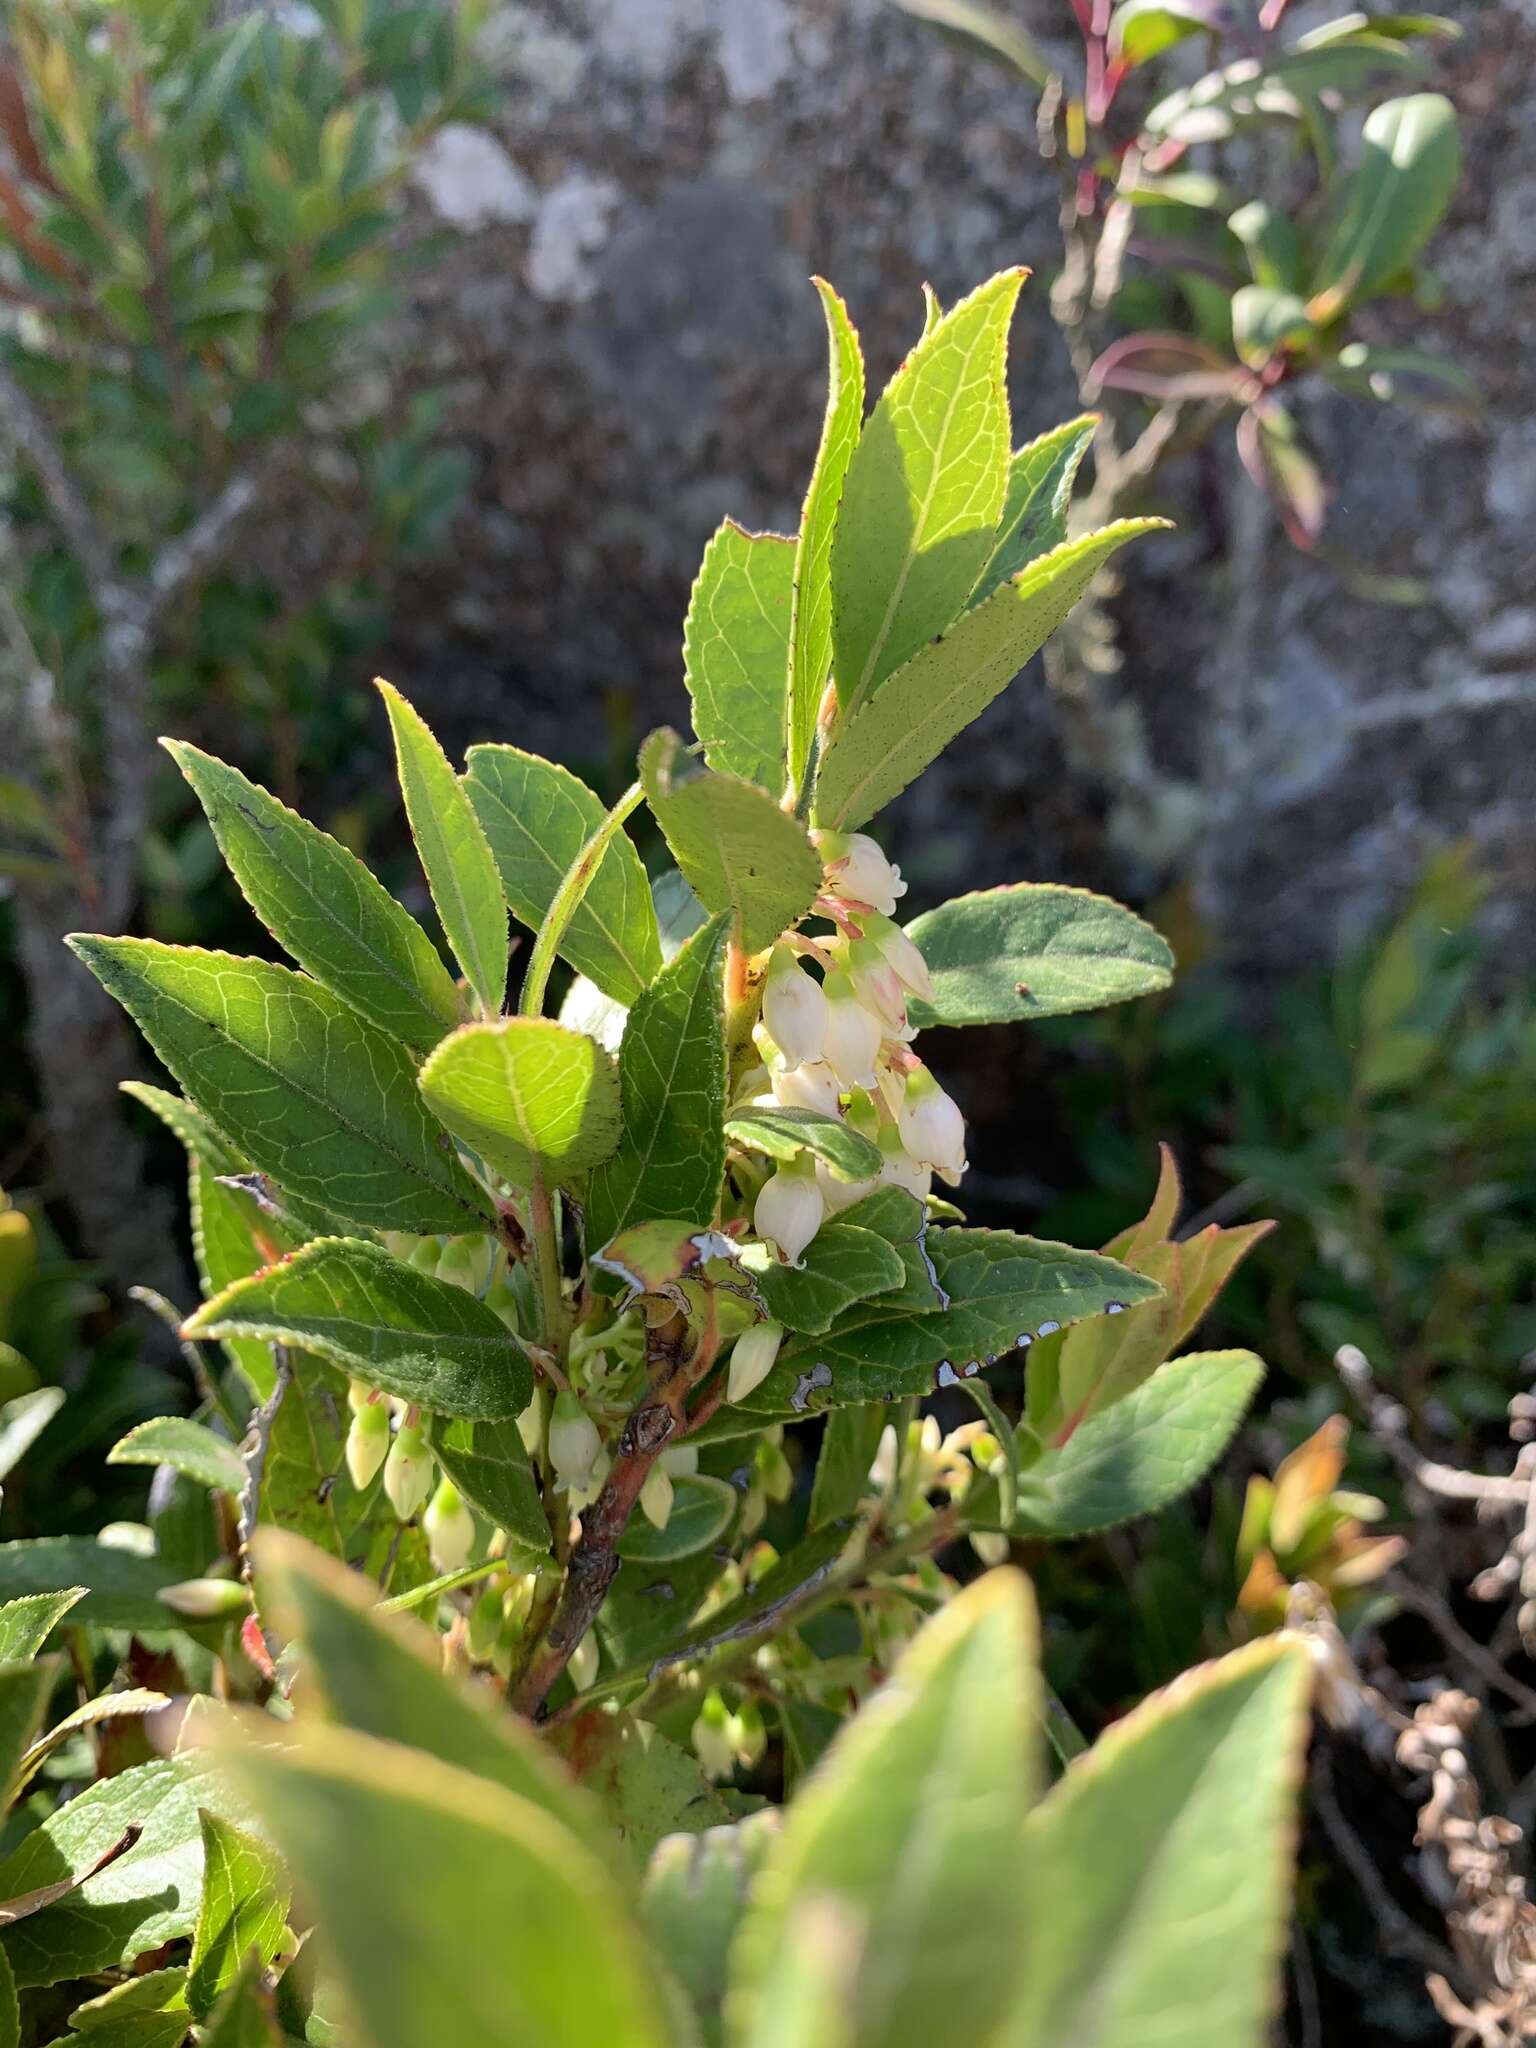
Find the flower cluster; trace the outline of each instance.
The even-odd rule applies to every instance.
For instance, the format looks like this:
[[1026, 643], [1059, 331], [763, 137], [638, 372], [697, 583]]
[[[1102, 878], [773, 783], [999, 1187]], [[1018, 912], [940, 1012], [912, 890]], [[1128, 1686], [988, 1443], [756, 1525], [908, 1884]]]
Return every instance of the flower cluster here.
[[893, 1183], [926, 1200], [934, 1174], [954, 1186], [965, 1169], [965, 1130], [961, 1112], [910, 1047], [916, 1034], [908, 1018], [909, 997], [932, 998], [932, 984], [921, 952], [891, 916], [907, 885], [873, 839], [863, 833], [817, 832], [825, 879], [814, 910], [835, 928], [832, 936], [819, 939], [791, 930], [771, 949], [756, 1040], [763, 1064], [751, 1076], [752, 1099], [759, 1104], [813, 1109], [842, 1118], [875, 1142], [883, 1158], [879, 1172], [867, 1180], [849, 1181], [804, 1155], [777, 1168], [756, 1197], [753, 1224], [787, 1262], [798, 1263], [824, 1221], [883, 1184]]

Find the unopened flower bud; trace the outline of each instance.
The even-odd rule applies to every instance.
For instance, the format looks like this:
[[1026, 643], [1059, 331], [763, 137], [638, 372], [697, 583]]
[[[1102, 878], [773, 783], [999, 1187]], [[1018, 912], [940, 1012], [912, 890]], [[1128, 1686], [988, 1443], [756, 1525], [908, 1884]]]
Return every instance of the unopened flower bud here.
[[897, 866], [889, 861], [874, 839], [865, 834], [822, 831], [812, 834], [824, 863], [828, 881], [836, 895], [869, 905], [872, 909], [890, 915], [907, 889]]
[[475, 1530], [473, 1518], [453, 1483], [448, 1478], [442, 1478], [422, 1518], [432, 1563], [439, 1573], [454, 1573], [467, 1563], [474, 1546]]
[[251, 1593], [244, 1584], [236, 1580], [202, 1576], [160, 1588], [158, 1597], [173, 1613], [193, 1621], [223, 1620], [250, 1612], [252, 1607]]
[[791, 1071], [806, 1062], [820, 1060], [826, 1025], [826, 1001], [822, 986], [800, 968], [790, 948], [779, 944], [772, 952], [763, 999], [763, 1021], [780, 1053], [784, 1067]]
[[860, 1002], [878, 1017], [886, 1036], [896, 1036], [906, 1031], [907, 1019], [904, 982], [876, 943], [868, 938], [860, 938], [850, 945], [847, 956], [847, 972]]
[[384, 1464], [383, 1484], [387, 1496], [400, 1520], [409, 1520], [420, 1510], [431, 1492], [435, 1468], [435, 1459], [420, 1423], [407, 1420], [397, 1429]]
[[832, 1171], [823, 1161], [817, 1160], [814, 1171], [816, 1182], [823, 1195], [826, 1216], [834, 1217], [872, 1192], [880, 1183], [877, 1176], [855, 1181], [846, 1180]]
[[989, 1567], [999, 1566], [1007, 1562], [1011, 1548], [1008, 1536], [1001, 1531], [973, 1531], [970, 1537], [971, 1547], [981, 1562]]
[[793, 1469], [781, 1447], [764, 1442], [759, 1444], [754, 1455], [755, 1474], [769, 1500], [781, 1504], [788, 1500], [793, 1490]]
[[879, 1179], [882, 1184], [895, 1185], [914, 1195], [920, 1201], [926, 1201], [931, 1185], [931, 1169], [925, 1164], [920, 1164], [907, 1153], [894, 1129], [883, 1134], [881, 1143], [882, 1163]]
[[390, 1448], [390, 1414], [387, 1402], [380, 1398], [356, 1408], [349, 1427], [345, 1448], [347, 1470], [354, 1486], [361, 1492], [370, 1485], [388, 1456]]
[[491, 1237], [481, 1234], [451, 1238], [439, 1255], [436, 1266], [436, 1278], [476, 1294], [482, 1293], [490, 1281], [495, 1259], [495, 1246]]
[[875, 1082], [875, 1067], [883, 1034], [881, 1017], [861, 1002], [848, 973], [840, 971], [829, 976], [823, 987], [827, 1002], [827, 1020], [822, 1056], [844, 1088], [871, 1087]]
[[595, 1634], [589, 1631], [578, 1643], [571, 1655], [567, 1667], [575, 1690], [579, 1693], [589, 1690], [596, 1680], [598, 1674], [600, 1658], [599, 1646]]
[[767, 1736], [760, 1708], [754, 1700], [746, 1699], [730, 1718], [729, 1732], [736, 1759], [746, 1769], [753, 1769], [766, 1752]]
[[714, 1689], [705, 1697], [691, 1730], [692, 1745], [707, 1775], [713, 1779], [723, 1779], [734, 1775], [736, 1755], [731, 1716], [720, 1693]]
[[439, 1257], [443, 1248], [437, 1237], [424, 1237], [417, 1242], [409, 1255], [407, 1262], [413, 1269], [432, 1274], [436, 1272]]
[[934, 992], [931, 974], [924, 956], [909, 936], [888, 915], [875, 915], [862, 920], [864, 942], [873, 945], [889, 968], [896, 974], [906, 989], [926, 1000], [932, 1000]]
[[776, 1106], [808, 1108], [833, 1116], [839, 1114], [841, 1085], [831, 1067], [821, 1060], [803, 1062], [793, 1069], [773, 1069], [770, 1078], [771, 1099]]
[[685, 1443], [666, 1448], [661, 1452], [658, 1462], [667, 1473], [674, 1478], [697, 1474], [699, 1462], [699, 1450], [697, 1444]]
[[966, 1169], [964, 1117], [951, 1097], [944, 1091], [927, 1068], [920, 1063], [909, 1074], [897, 1123], [904, 1149], [915, 1161], [932, 1167], [951, 1185], [956, 1185]]
[[811, 1169], [797, 1165], [780, 1167], [759, 1192], [754, 1209], [754, 1224], [759, 1235], [773, 1243], [784, 1261], [799, 1266], [824, 1217], [824, 1199]]
[[542, 1426], [541, 1395], [536, 1387], [534, 1394], [527, 1407], [517, 1415], [516, 1424], [525, 1449], [530, 1457], [537, 1455], [541, 1446]]
[[727, 1397], [732, 1403], [741, 1401], [759, 1385], [773, 1366], [784, 1336], [783, 1325], [770, 1320], [758, 1323], [738, 1338], [731, 1354], [728, 1367]]
[[348, 1384], [347, 1400], [349, 1409], [354, 1415], [360, 1413], [375, 1400], [375, 1389], [362, 1380], [351, 1378]]
[[558, 1482], [569, 1488], [582, 1488], [589, 1482], [602, 1447], [597, 1428], [572, 1392], [563, 1389], [556, 1397], [549, 1429], [549, 1455]]
[[665, 1530], [672, 1511], [674, 1492], [672, 1479], [659, 1462], [652, 1465], [641, 1488], [639, 1496], [639, 1505], [647, 1520], [658, 1530]]

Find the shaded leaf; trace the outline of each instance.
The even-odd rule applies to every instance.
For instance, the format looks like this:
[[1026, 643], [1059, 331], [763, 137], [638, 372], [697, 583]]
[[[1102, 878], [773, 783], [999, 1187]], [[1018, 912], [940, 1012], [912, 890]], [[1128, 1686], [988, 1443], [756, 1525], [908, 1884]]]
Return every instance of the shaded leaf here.
[[869, 1474], [876, 1455], [888, 1412], [885, 1403], [838, 1408], [828, 1416], [816, 1462], [810, 1512], [810, 1526], [815, 1530], [852, 1513], [869, 1489]]
[[734, 1110], [725, 1125], [725, 1135], [734, 1143], [764, 1152], [778, 1160], [791, 1160], [804, 1151], [824, 1161], [840, 1178], [851, 1181], [871, 1178], [879, 1173], [883, 1159], [877, 1145], [842, 1119], [810, 1108], [746, 1105]]
[[697, 1831], [721, 1825], [730, 1817], [720, 1797], [706, 1777], [698, 1760], [650, 1724], [620, 1712], [587, 1710], [553, 1734], [551, 1744], [602, 1808], [608, 1822], [633, 1859], [638, 1873], [662, 1838], [678, 1830]]
[[671, 1511], [665, 1529], [656, 1529], [642, 1514], [633, 1515], [617, 1546], [620, 1556], [648, 1565], [684, 1558], [711, 1546], [721, 1536], [735, 1515], [739, 1497], [728, 1482], [703, 1475], [679, 1475], [675, 1480]]
[[205, 2019], [220, 1994], [238, 1977], [248, 1955], [253, 1952], [269, 1964], [283, 1942], [291, 1889], [279, 1858], [264, 1841], [209, 1811], [200, 1815], [204, 1852], [204, 1875], [202, 1899], [192, 1943], [186, 1987], [187, 2002], [198, 2017]]
[[1460, 144], [1455, 109], [1442, 94], [1424, 93], [1386, 102], [1373, 110], [1364, 123], [1362, 159], [1349, 181], [1342, 214], [1323, 254], [1314, 283], [1315, 310], [1322, 319], [1332, 317], [1343, 305], [1370, 297], [1407, 269], [1442, 219], [1460, 176]]
[[85, 1586], [86, 1594], [70, 1610], [74, 1624], [151, 1631], [167, 1627], [167, 1611], [157, 1598], [161, 1587], [173, 1582], [179, 1574], [151, 1554], [107, 1544], [90, 1537], [53, 1537], [0, 1544], [0, 1599], [59, 1594]]
[[468, 1504], [532, 1555], [543, 1558], [551, 1548], [550, 1530], [527, 1451], [515, 1420], [459, 1420], [446, 1421], [436, 1432], [435, 1447], [440, 1464]]
[[945, 30], [965, 46], [973, 47], [1001, 62], [1038, 87], [1046, 86], [1052, 70], [1043, 52], [1011, 16], [981, 0], [893, 0], [901, 10]]
[[974, 606], [1038, 557], [1055, 549], [1068, 538], [1068, 509], [1075, 479], [1098, 426], [1098, 416], [1090, 413], [1047, 432], [1015, 452], [1010, 459], [1006, 496], [998, 524], [998, 541], [969, 601]]
[[743, 1248], [739, 1259], [771, 1317], [792, 1331], [823, 1332], [856, 1303], [885, 1294], [902, 1285], [906, 1271], [897, 1249], [877, 1233], [838, 1221], [824, 1224], [808, 1247], [799, 1266], [781, 1264], [770, 1246], [756, 1242]]
[[693, 710], [693, 725], [711, 769], [757, 784], [777, 796], [784, 787], [786, 712], [795, 540], [775, 534], [753, 534], [727, 519], [708, 542], [693, 589], [684, 629], [684, 669]]

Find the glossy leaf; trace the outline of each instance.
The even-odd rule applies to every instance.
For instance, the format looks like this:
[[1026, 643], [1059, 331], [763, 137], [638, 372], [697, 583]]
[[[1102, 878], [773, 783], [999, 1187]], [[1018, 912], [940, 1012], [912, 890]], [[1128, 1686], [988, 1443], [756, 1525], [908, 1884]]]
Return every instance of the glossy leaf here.
[[1019, 1929], [1023, 1949], [1014, 2006], [997, 2048], [1127, 2048], [1156, 2041], [1221, 2042], [1224, 2048], [1257, 2048], [1269, 2038], [1289, 1899], [1296, 1789], [1307, 1731], [1308, 1662], [1300, 1647], [1266, 1640], [1186, 1674], [1109, 1728], [1089, 1754], [1075, 1762], [1025, 1822], [1023, 1836], [1027, 1870]]
[[[46, 1662], [25, 1661], [0, 1665], [0, 1790], [9, 1805], [14, 1798], [17, 1785], [29, 1774], [23, 1767], [57, 1675]], [[14, 1904], [9, 1911], [0, 1908], [0, 1926], [15, 1918]]]
[[824, 1224], [806, 1250], [800, 1267], [781, 1264], [769, 1246], [758, 1243], [743, 1248], [740, 1261], [771, 1317], [792, 1331], [823, 1332], [856, 1304], [899, 1288], [905, 1277], [905, 1268], [896, 1248], [875, 1232], [838, 1221]]
[[708, 911], [731, 914], [733, 931], [746, 951], [757, 952], [807, 911], [821, 886], [822, 863], [802, 823], [784, 811], [763, 788], [706, 769], [684, 773], [679, 736], [664, 727], [651, 735], [640, 751], [640, 774], [646, 795], [679, 868]]
[[798, 790], [807, 768], [821, 700], [831, 675], [833, 650], [831, 555], [847, 474], [863, 425], [864, 369], [859, 339], [842, 300], [823, 279], [812, 280], [820, 297], [828, 331], [829, 355], [828, 397], [817, 456], [803, 507], [793, 573], [789, 690], [786, 706], [786, 747], [790, 783]]
[[821, 1160], [840, 1178], [850, 1181], [872, 1178], [879, 1173], [883, 1159], [877, 1145], [842, 1119], [809, 1108], [748, 1105], [734, 1110], [724, 1126], [727, 1138], [739, 1145], [760, 1151], [777, 1160], [791, 1160], [804, 1151]]
[[927, 1209], [906, 1190], [885, 1184], [840, 1213], [839, 1222], [876, 1232], [892, 1244], [903, 1261], [904, 1275], [902, 1286], [884, 1296], [882, 1307], [924, 1314], [948, 1305], [927, 1247], [929, 1224]]
[[165, 744], [201, 802], [223, 857], [257, 915], [298, 964], [373, 1023], [423, 1052], [462, 1019], [454, 982], [424, 931], [353, 853], [227, 764], [182, 741]]
[[[252, 1746], [229, 1756], [229, 1768], [257, 1799], [304, 1892], [322, 1905], [324, 1934], [336, 1974], [373, 2048], [420, 2048], [424, 2042], [524, 2041], [548, 2048], [671, 2048], [661, 1990], [611, 1873], [612, 1856], [601, 1860], [537, 1806], [484, 1778], [356, 1732], [310, 1726], [283, 1752]], [[400, 1872], [410, 1872], [412, 1911], [398, 1912]]]
[[589, 1249], [603, 1246], [629, 1224], [678, 1215], [706, 1225], [718, 1209], [725, 1162], [726, 1061], [723, 980], [728, 921], [720, 916], [689, 939], [633, 1007], [621, 1049], [619, 1063], [624, 1133], [613, 1156], [593, 1172], [587, 1194], [586, 1233]]
[[1349, 182], [1343, 211], [1321, 260], [1313, 288], [1328, 316], [1345, 304], [1369, 298], [1410, 266], [1444, 215], [1460, 175], [1460, 145], [1455, 109], [1442, 94], [1424, 93], [1383, 103], [1364, 122], [1362, 160]]
[[953, 308], [912, 350], [878, 401], [849, 464], [831, 554], [832, 626], [837, 690], [845, 721], [960, 611], [991, 554], [1008, 481], [1009, 419], [1005, 374], [1008, 330], [1025, 273], [1017, 269], [998, 274]]
[[296, 1193], [358, 1223], [423, 1232], [479, 1229], [495, 1217], [492, 1204], [450, 1153], [417, 1094], [415, 1066], [407, 1049], [309, 978], [272, 964], [142, 940], [77, 935], [69, 942], [111, 994], [124, 1005], [181, 1085], [256, 1166]]
[[108, 1452], [107, 1463], [118, 1465], [169, 1465], [206, 1487], [237, 1495], [248, 1479], [245, 1463], [235, 1445], [206, 1426], [184, 1417], [166, 1416], [153, 1418], [136, 1426]]
[[505, 994], [508, 950], [507, 915], [497, 864], [466, 791], [427, 724], [394, 687], [380, 679], [378, 685], [390, 720], [403, 799], [424, 872], [446, 937], [486, 1016], [500, 1012]]
[[281, 1862], [265, 1841], [207, 1811], [200, 1816], [204, 1850], [204, 1874], [201, 1904], [192, 1942], [186, 1986], [187, 2002], [198, 2017], [206, 2017], [222, 1992], [236, 1979], [249, 1953], [269, 1964], [283, 1942], [291, 1891]]
[[1155, 1283], [1100, 1255], [1004, 1232], [970, 1229], [930, 1230], [926, 1245], [949, 1306], [920, 1316], [889, 1307], [880, 1297], [850, 1310], [823, 1335], [790, 1337], [766, 1378], [735, 1412], [785, 1420], [837, 1406], [927, 1393], [944, 1365], [958, 1378], [1033, 1338], [1117, 1304], [1150, 1299], [1157, 1291]]
[[[494, 854], [507, 900], [515, 916], [532, 930], [539, 928], [566, 874], [605, 819], [606, 808], [598, 796], [566, 768], [508, 745], [486, 744], [468, 749], [465, 787]], [[652, 896], [643, 865], [631, 841], [621, 831], [608, 843], [584, 896], [571, 917], [559, 947], [561, 956], [614, 1002], [630, 1005], [659, 971], [662, 960]]]
[[617, 1547], [621, 1557], [649, 1565], [685, 1558], [709, 1547], [721, 1536], [735, 1515], [739, 1497], [728, 1482], [703, 1475], [679, 1475], [674, 1481], [671, 1511], [665, 1528], [657, 1529], [641, 1513], [633, 1515]]
[[935, 986], [932, 1002], [909, 998], [909, 1019], [917, 1027], [1011, 1022], [1096, 1008], [1168, 987], [1175, 962], [1166, 941], [1149, 924], [1114, 901], [1085, 890], [1047, 884], [1016, 884], [959, 897], [915, 919], [906, 930], [924, 956]]
[[1450, 359], [1422, 350], [1381, 348], [1362, 342], [1350, 342], [1341, 349], [1334, 361], [1323, 366], [1323, 374], [1340, 389], [1381, 402], [1403, 404], [1415, 410], [1476, 414], [1482, 401], [1477, 383], [1461, 365]]
[[848, 1994], [859, 2048], [908, 2048], [913, 2041], [982, 2040], [1004, 2013], [1017, 1968], [1018, 1894], [1024, 1883], [1023, 1821], [1039, 1780], [1037, 1626], [1028, 1586], [1019, 1574], [999, 1570], [972, 1584], [924, 1626], [881, 1691], [845, 1729], [786, 1815], [782, 1833], [763, 1863], [735, 1948], [728, 2008], [737, 2034], [748, 2034], [772, 1982], [775, 1956], [797, 1902], [815, 1898], [823, 1915], [841, 1909], [863, 1934]]
[[501, 1176], [523, 1188], [540, 1172], [561, 1185], [578, 1179], [612, 1153], [620, 1136], [620, 1089], [614, 1060], [594, 1041], [545, 1018], [518, 1017], [464, 1027], [442, 1042], [423, 1067], [419, 1081], [423, 1097], [435, 1116]]
[[532, 1372], [524, 1353], [498, 1316], [472, 1293], [407, 1265], [376, 1244], [352, 1239], [314, 1240], [286, 1262], [239, 1282], [199, 1310], [185, 1325], [188, 1336], [257, 1335], [315, 1352], [351, 1376], [438, 1414], [491, 1419], [515, 1416], [532, 1397]]
[[728, 519], [712, 536], [693, 587], [684, 629], [684, 670], [693, 710], [693, 725], [711, 769], [760, 785], [777, 797], [783, 790], [792, 591], [796, 551], [795, 540], [775, 534], [753, 534]]
[[1075, 479], [1097, 429], [1098, 416], [1090, 413], [1047, 432], [1015, 452], [1010, 459], [1006, 497], [999, 522], [997, 544], [970, 599], [975, 606], [1039, 556], [1051, 552], [1068, 538], [1068, 508]]
[[912, 781], [995, 699], [1070, 612], [1099, 569], [1124, 543], [1163, 524], [1157, 520], [1125, 520], [1065, 545], [1034, 562], [922, 648], [837, 730], [818, 783], [816, 814], [821, 825], [850, 830], [864, 823]]
[[1059, 1450], [1051, 1451], [1022, 1472], [1015, 1530], [1020, 1534], [1064, 1541], [1110, 1527], [1167, 1506], [1203, 1478], [1227, 1447], [1264, 1376], [1263, 1364], [1252, 1352], [1235, 1350], [1185, 1354], [1161, 1367], [1131, 1393], [1082, 1424]]

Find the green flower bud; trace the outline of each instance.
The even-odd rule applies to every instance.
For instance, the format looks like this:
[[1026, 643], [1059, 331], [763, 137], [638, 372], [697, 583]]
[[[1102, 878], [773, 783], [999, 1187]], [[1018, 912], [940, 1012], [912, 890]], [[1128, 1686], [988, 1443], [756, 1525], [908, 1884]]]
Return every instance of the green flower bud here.
[[436, 1277], [478, 1295], [488, 1287], [495, 1261], [495, 1243], [487, 1236], [474, 1234], [450, 1239], [439, 1255], [436, 1266]]
[[728, 1366], [727, 1399], [734, 1403], [743, 1400], [761, 1383], [773, 1366], [784, 1337], [784, 1327], [776, 1321], [768, 1320], [757, 1324], [738, 1338], [731, 1353]]
[[566, 1487], [580, 1489], [588, 1484], [602, 1447], [598, 1430], [574, 1394], [563, 1389], [555, 1400], [549, 1431], [549, 1455], [557, 1480]]
[[386, 1401], [380, 1399], [355, 1410], [350, 1424], [345, 1447], [345, 1460], [353, 1485], [360, 1491], [370, 1486], [388, 1456], [390, 1448], [390, 1413]]
[[473, 1518], [450, 1479], [442, 1478], [422, 1518], [432, 1563], [440, 1573], [450, 1573], [458, 1570], [468, 1562], [474, 1546], [475, 1530]]
[[713, 1779], [724, 1779], [733, 1775], [736, 1763], [736, 1749], [731, 1716], [718, 1690], [711, 1690], [705, 1697], [691, 1730], [692, 1745], [707, 1775]]
[[405, 1421], [397, 1431], [385, 1461], [383, 1480], [386, 1493], [400, 1520], [409, 1520], [420, 1510], [431, 1491], [435, 1467], [435, 1459], [421, 1424]]
[[567, 1667], [575, 1690], [579, 1693], [589, 1690], [597, 1678], [600, 1658], [599, 1648], [595, 1634], [589, 1631], [581, 1640], [572, 1653]]
[[767, 1734], [760, 1709], [754, 1700], [746, 1698], [731, 1717], [729, 1731], [736, 1758], [743, 1767], [750, 1770], [760, 1762], [766, 1750]]
[[253, 1607], [250, 1592], [243, 1583], [229, 1579], [202, 1576], [161, 1588], [157, 1597], [175, 1614], [194, 1621], [222, 1620], [249, 1613]]
[[674, 1492], [672, 1479], [659, 1461], [652, 1466], [642, 1486], [639, 1497], [639, 1505], [647, 1520], [658, 1530], [665, 1530], [672, 1511]]

